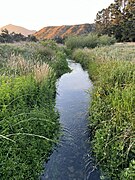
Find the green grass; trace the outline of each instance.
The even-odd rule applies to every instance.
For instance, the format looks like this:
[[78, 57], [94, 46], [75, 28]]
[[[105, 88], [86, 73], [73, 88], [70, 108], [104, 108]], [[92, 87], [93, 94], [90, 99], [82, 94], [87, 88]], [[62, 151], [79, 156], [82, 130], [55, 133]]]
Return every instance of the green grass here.
[[68, 71], [68, 68], [65, 55], [62, 52], [58, 47], [55, 49], [51, 47], [46, 47], [46, 44], [34, 43], [20, 43], [16, 44], [0, 44], [0, 69], [1, 67], [0, 76], [0, 148], [0, 180], [11, 179], [29, 179], [34, 180], [39, 178], [42, 172], [44, 162], [47, 161], [48, 157], [53, 149], [54, 145], [57, 143], [60, 133], [59, 115], [55, 108], [55, 103], [56, 89], [55, 85], [57, 78], [61, 76], [64, 73]]
[[135, 46], [116, 45], [106, 47], [96, 48], [92, 50], [76, 50], [73, 55], [74, 58], [81, 63], [88, 71], [90, 75], [94, 82], [94, 89], [92, 95], [92, 100], [90, 110], [90, 115], [89, 120], [90, 124], [90, 128], [92, 131], [92, 139], [93, 151], [95, 155], [96, 160], [96, 164], [100, 166], [101, 172], [101, 179], [110, 179], [131, 180], [135, 179], [135, 72], [134, 55]]

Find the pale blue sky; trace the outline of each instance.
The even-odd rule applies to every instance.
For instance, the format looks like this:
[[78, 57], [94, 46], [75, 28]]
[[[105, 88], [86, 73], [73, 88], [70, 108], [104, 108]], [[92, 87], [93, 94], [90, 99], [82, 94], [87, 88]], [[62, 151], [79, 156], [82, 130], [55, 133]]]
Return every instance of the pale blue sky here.
[[46, 26], [61, 25], [69, 25], [76, 24], [89, 23], [93, 23], [96, 16], [96, 13], [100, 10], [107, 7], [111, 3], [115, 1], [113, 0], [0, 0], [0, 4], [1, 8], [0, 13], [0, 27], [1, 27], [8, 24], [12, 24], [22, 26], [29, 29], [33, 29], [38, 30]]

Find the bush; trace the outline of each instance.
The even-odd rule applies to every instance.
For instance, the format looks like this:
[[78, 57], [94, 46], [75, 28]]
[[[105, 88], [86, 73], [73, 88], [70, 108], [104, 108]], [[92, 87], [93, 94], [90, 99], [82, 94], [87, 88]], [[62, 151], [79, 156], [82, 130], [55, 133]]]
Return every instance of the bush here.
[[89, 62], [89, 57], [87, 51], [83, 51], [83, 52], [82, 54], [82, 49], [77, 49], [73, 52], [72, 57], [76, 62], [82, 63], [80, 64], [86, 69], [87, 69]]
[[81, 36], [79, 37], [75, 36], [71, 36], [69, 37], [65, 40], [65, 44], [67, 47], [67, 48], [72, 50], [76, 48], [82, 47], [82, 42], [81, 44], [82, 37]]
[[51, 50], [56, 50], [57, 51], [58, 50], [58, 46], [56, 42], [53, 40], [46, 40], [39, 42], [43, 45], [42, 46], [49, 48], [53, 49]]
[[72, 50], [76, 48], [86, 48], [84, 47], [91, 48], [95, 48], [97, 46], [101, 46], [110, 45], [115, 43], [115, 39], [112, 37], [110, 37], [106, 35], [98, 37], [98, 35], [94, 33], [92, 33], [86, 36], [78, 36], [68, 37], [65, 42], [66, 46]]
[[113, 37], [109, 37], [108, 35], [103, 35], [99, 37], [98, 42], [98, 46], [102, 46], [111, 45], [115, 43], [116, 41], [117, 40]]
[[59, 77], [63, 74], [69, 71], [70, 70], [68, 66], [68, 62], [66, 60], [66, 55], [62, 52], [57, 52], [54, 60], [56, 62], [52, 64], [53, 69], [57, 72], [56, 73], [57, 77]]

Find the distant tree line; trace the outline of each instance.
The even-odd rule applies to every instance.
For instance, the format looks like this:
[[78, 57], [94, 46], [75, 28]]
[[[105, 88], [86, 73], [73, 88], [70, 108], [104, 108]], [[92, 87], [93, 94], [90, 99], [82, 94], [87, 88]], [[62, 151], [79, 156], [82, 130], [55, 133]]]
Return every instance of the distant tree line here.
[[27, 37], [23, 35], [20, 33], [14, 33], [16, 32], [8, 33], [10, 32], [6, 29], [4, 29], [1, 31], [0, 38], [0, 43], [10, 43], [22, 41], [32, 41], [36, 42], [37, 41], [36, 37], [32, 35], [28, 35]]
[[109, 8], [103, 9], [97, 13], [95, 23], [96, 21], [96, 30], [99, 34], [103, 34], [114, 35], [118, 41], [134, 41], [135, 43], [135, 0], [114, 0], [114, 3], [110, 4]]

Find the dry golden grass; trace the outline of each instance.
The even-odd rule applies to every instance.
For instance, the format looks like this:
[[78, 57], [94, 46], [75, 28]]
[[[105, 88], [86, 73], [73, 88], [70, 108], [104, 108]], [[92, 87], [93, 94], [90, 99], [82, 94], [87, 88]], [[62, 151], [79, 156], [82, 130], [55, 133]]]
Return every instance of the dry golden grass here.
[[36, 64], [34, 64], [34, 63], [24, 59], [21, 55], [15, 56], [14, 54], [12, 55], [11, 56], [7, 62], [7, 67], [8, 67], [16, 73], [21, 75], [25, 75], [32, 72], [34, 73], [35, 80], [38, 82], [42, 82], [45, 78], [46, 79], [53, 74], [54, 74], [53, 69], [46, 63], [36, 62]]
[[32, 64], [28, 61], [26, 61], [21, 55], [15, 56], [13, 53], [9, 59], [8, 58], [7, 64], [7, 68], [8, 66], [11, 70], [18, 71], [20, 72], [18, 73], [25, 74], [26, 74], [32, 70]]
[[38, 63], [34, 66], [34, 76], [36, 81], [40, 83], [41, 82], [46, 79], [54, 73], [53, 70], [48, 64], [44, 63], [42, 65]]

